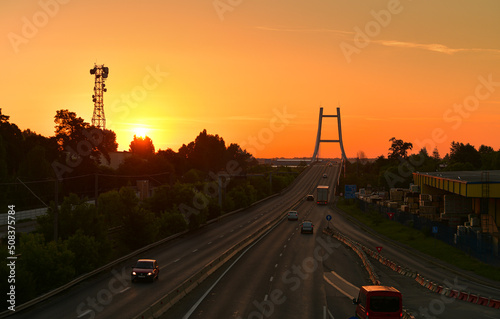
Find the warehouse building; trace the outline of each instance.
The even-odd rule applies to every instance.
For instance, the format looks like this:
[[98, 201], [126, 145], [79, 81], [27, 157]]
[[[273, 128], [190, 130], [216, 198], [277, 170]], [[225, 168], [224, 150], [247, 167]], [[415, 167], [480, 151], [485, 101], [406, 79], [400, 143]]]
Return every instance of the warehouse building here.
[[443, 221], [448, 221], [450, 225], [455, 225], [459, 226], [458, 230], [472, 230], [478, 232], [491, 234], [497, 248], [500, 236], [499, 232], [500, 224], [500, 170], [491, 170], [489, 171], [461, 171], [439, 172], [419, 172], [413, 173], [413, 179], [415, 184], [419, 186], [420, 194], [428, 195], [429, 205], [436, 207], [439, 218]]

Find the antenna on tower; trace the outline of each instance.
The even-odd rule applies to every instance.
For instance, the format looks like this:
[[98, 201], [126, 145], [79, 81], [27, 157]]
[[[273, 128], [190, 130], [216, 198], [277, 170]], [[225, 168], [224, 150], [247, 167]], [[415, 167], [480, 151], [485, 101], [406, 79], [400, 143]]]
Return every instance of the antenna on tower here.
[[92, 95], [92, 99], [94, 103], [94, 108], [92, 120], [92, 125], [100, 129], [104, 130], [106, 125], [104, 110], [103, 97], [103, 93], [107, 91], [104, 83], [108, 76], [109, 72], [109, 68], [102, 65], [96, 65], [95, 63], [94, 68], [90, 69], [90, 74], [95, 75], [95, 79], [94, 94]]

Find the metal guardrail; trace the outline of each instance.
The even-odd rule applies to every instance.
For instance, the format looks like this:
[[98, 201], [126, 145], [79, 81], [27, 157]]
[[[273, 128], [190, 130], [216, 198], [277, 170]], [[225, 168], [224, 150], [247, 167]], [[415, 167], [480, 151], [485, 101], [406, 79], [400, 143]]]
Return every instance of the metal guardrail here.
[[[102, 272], [106, 271], [131, 258], [163, 244], [169, 241], [186, 234], [189, 230], [173, 235], [139, 249], [129, 254], [96, 269], [73, 280], [64, 285], [44, 294], [16, 307], [17, 312], [27, 309], [52, 297]], [[235, 214], [243, 210], [254, 206], [273, 197], [280, 195], [297, 183], [297, 177], [292, 183], [279, 193], [271, 195], [248, 206], [223, 215], [215, 219], [208, 221], [204, 226]], [[0, 313], [0, 318], [5, 318], [12, 314], [11, 310], [7, 310]], [[300, 173], [298, 177], [302, 175], [311, 167], [309, 166]], [[300, 199], [292, 205], [292, 206], [299, 202], [304, 199]]]
[[142, 313], [133, 318], [136, 319], [151, 319], [158, 318], [206, 279], [214, 272], [221, 267], [235, 255], [251, 244], [262, 235], [275, 226], [286, 216], [286, 212], [304, 199], [301, 198], [288, 207], [284, 212], [249, 236], [231, 247], [218, 257], [212, 260], [211, 262], [204, 266], [202, 270], [193, 275], [175, 288], [170, 292], [152, 305]]

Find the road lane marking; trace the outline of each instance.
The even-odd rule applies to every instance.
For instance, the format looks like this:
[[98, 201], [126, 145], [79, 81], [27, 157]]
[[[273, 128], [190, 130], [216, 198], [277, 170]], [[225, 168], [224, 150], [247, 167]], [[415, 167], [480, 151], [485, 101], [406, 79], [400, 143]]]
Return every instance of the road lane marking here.
[[86, 311], [79, 315], [77, 318], [80, 318], [92, 312], [94, 312], [90, 309]]
[[131, 287], [130, 286], [125, 288], [122, 290], [118, 292], [121, 293], [122, 293], [130, 289]]
[[196, 249], [191, 252], [194, 253], [198, 251], [198, 249]]
[[351, 300], [354, 299], [354, 296], [352, 296], [337, 286], [332, 282], [324, 275], [324, 277], [325, 281], [326, 281], [332, 286], [340, 292], [346, 296]]
[[346, 280], [335, 272], [333, 271], [329, 272], [338, 278], [342, 281], [356, 290], [360, 289], [358, 288], [360, 287], [357, 287]]
[[[334, 317], [327, 307], [325, 305], [323, 308], [323, 318], [325, 319], [331, 318], [329, 319], [334, 319]], [[328, 314], [328, 318], [327, 317]]]
[[281, 223], [277, 222], [276, 224], [259, 237], [249, 246], [242, 252], [240, 254], [233, 262], [221, 275], [203, 295], [199, 299], [189, 310], [183, 317], [183, 319], [187, 319], [191, 316], [201, 303], [214, 288], [219, 282], [226, 274], [248, 251], [265, 237]]
[[213, 242], [208, 242], [207, 245], [209, 245]]
[[270, 277], [270, 282], [274, 281], [273, 280], [273, 276]]

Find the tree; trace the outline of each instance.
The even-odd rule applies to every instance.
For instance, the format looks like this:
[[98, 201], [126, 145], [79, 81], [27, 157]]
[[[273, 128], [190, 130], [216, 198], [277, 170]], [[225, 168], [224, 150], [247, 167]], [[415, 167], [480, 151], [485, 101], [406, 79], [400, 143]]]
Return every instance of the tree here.
[[248, 154], [246, 150], [242, 150], [240, 146], [236, 143], [232, 143], [227, 147], [226, 154], [226, 162], [232, 161], [236, 161], [238, 164], [238, 169], [244, 172], [249, 168], [247, 167], [253, 166], [257, 164], [257, 160], [249, 153]]
[[67, 171], [72, 172], [75, 168], [82, 173], [91, 173], [95, 172], [97, 167], [100, 163], [100, 155], [109, 160], [109, 152], [116, 151], [118, 145], [116, 142], [116, 135], [113, 131], [107, 130], [102, 130], [95, 127], [91, 126], [75, 113], [67, 110], [57, 110], [54, 122], [56, 123], [55, 130], [55, 139], [57, 143], [59, 152], [59, 159], [58, 164], [67, 165], [64, 169], [59, 166], [60, 171], [55, 173], [60, 177], [61, 173]]
[[75, 270], [77, 275], [89, 272], [93, 270], [99, 266], [102, 262], [106, 260], [105, 256], [99, 254], [101, 251], [100, 246], [103, 244], [99, 242], [92, 236], [85, 235], [80, 228], [74, 235], [70, 236], [66, 242], [69, 250], [73, 252], [74, 256], [74, 260], [73, 267]]
[[432, 156], [434, 159], [439, 160], [440, 158], [439, 152], [437, 147], [435, 147], [433, 151]]
[[[104, 223], [104, 216], [97, 214], [96, 208], [93, 204], [87, 203], [85, 199], [81, 199], [75, 194], [70, 194], [69, 196], [65, 197], [60, 207], [58, 215], [59, 237], [64, 240], [75, 234], [78, 230], [82, 230], [85, 235], [92, 236], [101, 241], [107, 241], [107, 229]], [[54, 203], [48, 210], [46, 215], [42, 215], [37, 218], [39, 226], [39, 231], [45, 235], [45, 238], [52, 238], [53, 231], [54, 209]]]
[[147, 158], [152, 156], [155, 152], [155, 148], [153, 143], [151, 139], [147, 136], [143, 138], [141, 137], [137, 137], [135, 134], [134, 137], [129, 147], [129, 151], [134, 154], [137, 155], [142, 158]]
[[178, 212], [166, 212], [161, 215], [161, 219], [159, 221], [159, 234], [160, 238], [164, 238], [177, 233], [185, 230], [188, 226], [186, 221], [182, 215]]
[[22, 255], [22, 267], [32, 273], [36, 283], [36, 289], [37, 293], [41, 293], [62, 285], [67, 282], [75, 276], [75, 270], [73, 267], [74, 255], [67, 247], [66, 242], [59, 242], [51, 241], [46, 243], [44, 236], [41, 234], [28, 233], [21, 236], [19, 250]]
[[[450, 164], [460, 163], [464, 164], [466, 163], [470, 163], [472, 169], [479, 169], [481, 166], [481, 156], [477, 150], [472, 145], [468, 143], [465, 145], [462, 143], [452, 141], [451, 145], [449, 157]], [[447, 169], [451, 170], [450, 165]]]
[[36, 145], [29, 151], [24, 159], [21, 163], [19, 167], [18, 176], [27, 178], [31, 180], [40, 180], [48, 178], [53, 176], [53, 171], [49, 163], [46, 158], [46, 149], [39, 145]]
[[404, 142], [403, 140], [397, 139], [393, 137], [388, 141], [392, 142], [390, 149], [389, 147], [390, 154], [389, 152], [388, 158], [393, 159], [406, 159], [408, 156], [407, 152], [413, 148], [413, 147], [412, 143]]
[[10, 117], [1, 113], [1, 107], [0, 109], [0, 136], [2, 137], [6, 154], [7, 174], [11, 176], [15, 176], [19, 165], [23, 158], [23, 138], [21, 130], [16, 125], [9, 122]]
[[154, 213], [144, 208], [139, 206], [139, 200], [133, 190], [129, 187], [122, 187], [119, 192], [121, 200], [124, 205], [124, 209], [121, 213], [121, 218], [123, 226], [123, 230], [121, 233], [121, 242], [129, 249], [136, 249], [144, 246], [154, 241], [156, 238], [158, 231], [158, 225]]

